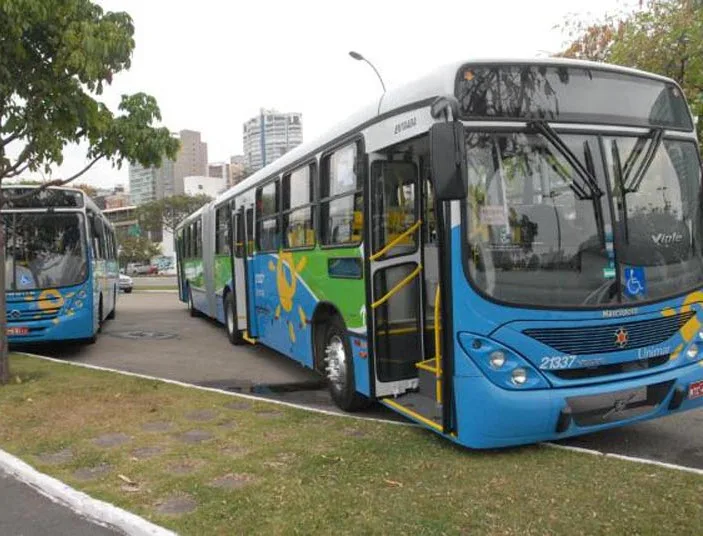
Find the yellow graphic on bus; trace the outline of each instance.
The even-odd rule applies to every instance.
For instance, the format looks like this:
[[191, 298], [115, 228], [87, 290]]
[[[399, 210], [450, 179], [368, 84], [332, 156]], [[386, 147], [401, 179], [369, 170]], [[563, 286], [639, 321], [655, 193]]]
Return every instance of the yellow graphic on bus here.
[[[279, 303], [275, 310], [275, 320], [281, 319], [283, 315], [281, 309], [286, 313], [290, 313], [293, 309], [294, 298], [297, 288], [297, 282], [298, 276], [303, 270], [307, 263], [307, 257], [303, 256], [295, 263], [292, 252], [280, 252], [276, 264], [271, 261], [268, 264], [269, 271], [276, 273], [276, 285], [278, 293]], [[291, 342], [295, 343], [297, 339], [296, 337], [294, 323], [289, 317], [291, 315], [284, 315], [287, 317], [283, 320], [287, 323], [289, 337]], [[305, 329], [306, 325], [305, 320], [305, 314], [301, 307], [298, 307], [298, 316], [301, 318], [300, 329]], [[284, 264], [288, 266], [288, 270], [290, 275], [290, 281], [286, 276], [284, 268]]]

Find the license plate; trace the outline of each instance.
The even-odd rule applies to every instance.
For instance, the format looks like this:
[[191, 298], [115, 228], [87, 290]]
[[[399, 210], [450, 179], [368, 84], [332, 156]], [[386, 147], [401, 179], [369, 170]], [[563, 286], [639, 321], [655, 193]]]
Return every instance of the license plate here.
[[26, 335], [30, 332], [28, 327], [10, 327], [8, 328], [7, 329], [7, 335], [10, 336]]
[[689, 399], [693, 399], [703, 397], [703, 381], [698, 381], [689, 385], [688, 396]]

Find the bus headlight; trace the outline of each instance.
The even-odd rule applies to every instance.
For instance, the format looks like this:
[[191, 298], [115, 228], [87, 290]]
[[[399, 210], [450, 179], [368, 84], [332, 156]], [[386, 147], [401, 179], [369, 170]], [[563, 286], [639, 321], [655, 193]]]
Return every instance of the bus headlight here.
[[[501, 388], [513, 390], [545, 389], [550, 387], [549, 383], [539, 370], [526, 359], [513, 350], [485, 336], [460, 331], [458, 338], [464, 354], [464, 358], [473, 364], [472, 369], [478, 368], [485, 377], [494, 384]], [[461, 364], [457, 363], [457, 372], [461, 374]]]
[[516, 385], [520, 386], [524, 385], [527, 381], [527, 371], [523, 368], [519, 367], [514, 369], [511, 373], [511, 381]]
[[696, 343], [692, 343], [688, 348], [686, 352], [687, 355], [689, 359], [695, 359], [698, 355], [698, 353], [699, 349], [697, 344]]
[[495, 369], [500, 369], [504, 365], [505, 361], [505, 356], [504, 352], [498, 350], [491, 353], [489, 358], [489, 362], [491, 366]]

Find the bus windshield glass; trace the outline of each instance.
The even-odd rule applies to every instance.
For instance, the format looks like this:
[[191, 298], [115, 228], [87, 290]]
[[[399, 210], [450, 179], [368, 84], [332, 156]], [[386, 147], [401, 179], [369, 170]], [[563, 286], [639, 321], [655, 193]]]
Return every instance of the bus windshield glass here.
[[700, 162], [694, 142], [665, 139], [659, 130], [644, 136], [610, 136], [600, 139], [595, 135], [558, 135], [558, 143], [539, 132], [467, 133], [467, 157], [469, 184], [467, 207], [468, 273], [478, 290], [499, 301], [524, 305], [582, 307], [645, 301], [672, 296], [703, 284], [703, 265], [701, 258], [701, 180]]
[[468, 65], [459, 70], [455, 91], [460, 107], [460, 116], [464, 119], [539, 119], [553, 121], [656, 127], [689, 130], [693, 128], [690, 112], [682, 93], [674, 84], [653, 78], [595, 68], [531, 65], [472, 66]]
[[18, 291], [64, 287], [82, 283], [87, 275], [87, 262], [83, 216], [78, 213], [53, 213], [31, 212], [19, 213], [7, 212], [2, 215], [6, 233], [6, 290]]

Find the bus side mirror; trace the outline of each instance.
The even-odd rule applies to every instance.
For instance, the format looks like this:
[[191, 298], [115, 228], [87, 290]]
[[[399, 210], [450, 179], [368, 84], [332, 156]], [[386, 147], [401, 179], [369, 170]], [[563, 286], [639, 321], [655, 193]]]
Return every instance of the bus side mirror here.
[[430, 130], [431, 174], [435, 198], [440, 201], [462, 200], [466, 199], [468, 191], [468, 179], [466, 167], [464, 127], [460, 122], [444, 122], [433, 124]]

